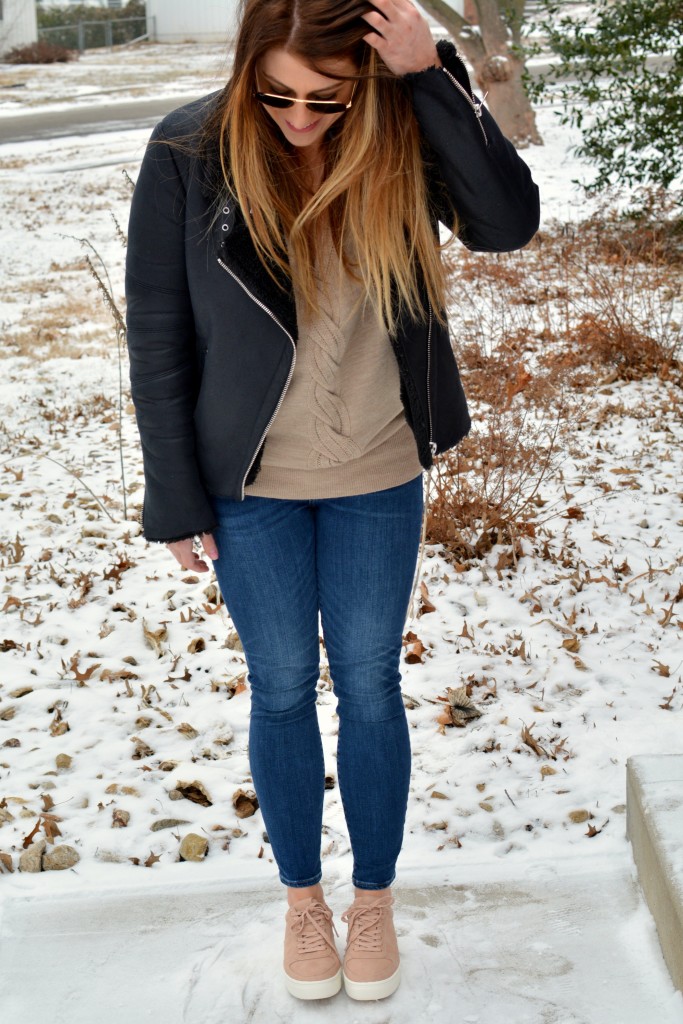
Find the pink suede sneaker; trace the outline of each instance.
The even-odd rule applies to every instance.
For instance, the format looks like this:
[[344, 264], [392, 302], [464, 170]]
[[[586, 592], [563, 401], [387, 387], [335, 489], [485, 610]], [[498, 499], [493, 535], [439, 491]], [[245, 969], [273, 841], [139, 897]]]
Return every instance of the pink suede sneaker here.
[[394, 928], [392, 906], [396, 899], [390, 895], [377, 895], [373, 890], [367, 890], [367, 895], [356, 896], [353, 903], [341, 916], [341, 920], [348, 923], [347, 943], [343, 963], [343, 977], [346, 993], [352, 998], [358, 1000], [380, 999], [390, 995], [396, 990], [400, 982], [400, 960], [396, 934]]
[[294, 996], [301, 999], [318, 999], [330, 997], [342, 988], [342, 969], [340, 957], [331, 930], [338, 934], [332, 919], [333, 912], [326, 904], [313, 896], [296, 902], [287, 910], [284, 950], [284, 971], [287, 990]]

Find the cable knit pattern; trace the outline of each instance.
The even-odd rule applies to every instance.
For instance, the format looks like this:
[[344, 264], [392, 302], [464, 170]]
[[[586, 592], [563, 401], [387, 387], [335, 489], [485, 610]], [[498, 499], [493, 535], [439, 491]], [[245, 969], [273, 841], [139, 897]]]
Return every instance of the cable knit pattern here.
[[365, 292], [364, 284], [346, 274], [328, 228], [320, 241], [314, 273], [320, 308], [317, 316], [308, 317], [295, 287], [299, 332], [296, 363], [288, 389], [267, 434], [258, 476], [245, 489], [245, 494], [287, 498], [318, 498], [357, 494], [399, 485], [422, 473], [414, 434], [407, 423], [401, 397], [398, 365], [387, 333]]
[[348, 310], [345, 319], [342, 312], [347, 289], [337, 276], [333, 287], [330, 273], [333, 257], [338, 265], [331, 235], [327, 230], [319, 261], [324, 270], [315, 269], [320, 310], [318, 318], [307, 327], [309, 340], [314, 344], [311, 366], [312, 388], [312, 403], [309, 436], [312, 445], [307, 465], [312, 469], [344, 462], [362, 455], [362, 449], [351, 436], [351, 420], [348, 407], [337, 390], [341, 363], [346, 345], [344, 326], [350, 318]]

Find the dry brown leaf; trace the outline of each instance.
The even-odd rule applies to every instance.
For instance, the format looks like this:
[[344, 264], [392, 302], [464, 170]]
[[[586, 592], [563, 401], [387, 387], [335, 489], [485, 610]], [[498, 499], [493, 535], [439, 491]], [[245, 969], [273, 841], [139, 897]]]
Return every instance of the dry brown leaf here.
[[198, 731], [188, 723], [184, 722], [177, 727], [177, 731], [189, 739], [194, 739], [199, 735]]
[[671, 702], [676, 692], [677, 688], [675, 685], [670, 695], [665, 699], [665, 703], [659, 705], [660, 708], [667, 710], [673, 710], [671, 706]]
[[539, 756], [548, 756], [544, 749], [532, 735], [531, 730], [535, 726], [535, 722], [528, 727], [524, 725], [521, 733], [521, 737], [524, 743], [528, 746]]
[[177, 782], [174, 788], [180, 792], [182, 796], [191, 801], [204, 806], [212, 806], [213, 802], [203, 784], [196, 780], [192, 782]]
[[110, 682], [114, 682], [116, 680], [135, 680], [139, 678], [139, 676], [130, 670], [119, 670], [105, 669], [100, 674], [100, 679]]
[[508, 382], [506, 386], [506, 394], [505, 403], [503, 407], [505, 410], [509, 409], [513, 399], [517, 394], [521, 393], [524, 389], [533, 379], [532, 375], [521, 364], [516, 367], [516, 373], [514, 379]]
[[143, 617], [142, 621], [144, 638], [154, 651], [159, 658], [163, 656], [164, 651], [161, 645], [163, 641], [167, 639], [167, 627], [163, 625], [158, 629], [154, 631], [148, 628], [148, 627]]
[[54, 838], [57, 836], [61, 836], [62, 834], [56, 822], [63, 820], [61, 817], [47, 813], [43, 813], [41, 816], [41, 823], [48, 842], [54, 842]]
[[476, 706], [467, 693], [467, 687], [452, 688], [448, 686], [447, 691], [448, 704], [445, 721], [443, 713], [438, 716], [437, 721], [441, 723], [463, 728], [468, 721], [482, 716], [482, 712]]
[[409, 631], [403, 639], [403, 644], [406, 648], [405, 661], [410, 664], [423, 663], [424, 661], [423, 655], [427, 652], [427, 648], [415, 633]]
[[241, 819], [252, 816], [259, 807], [258, 799], [254, 791], [245, 791], [240, 788], [233, 794], [232, 801], [237, 817]]
[[421, 599], [421, 603], [416, 617], [420, 617], [421, 615], [436, 611], [434, 604], [430, 600], [427, 587], [423, 580], [420, 584]]

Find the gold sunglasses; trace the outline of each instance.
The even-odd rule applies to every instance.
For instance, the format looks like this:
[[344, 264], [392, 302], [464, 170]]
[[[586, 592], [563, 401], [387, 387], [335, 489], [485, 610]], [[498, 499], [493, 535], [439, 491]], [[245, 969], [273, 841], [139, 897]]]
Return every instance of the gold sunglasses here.
[[328, 100], [313, 101], [257, 91], [253, 95], [257, 100], [267, 106], [280, 109], [290, 108], [296, 103], [304, 103], [307, 109], [313, 112], [324, 114], [330, 114], [341, 113], [348, 109], [352, 106], [353, 98], [357, 84], [357, 80], [353, 86], [350, 100], [346, 104], [338, 101]]

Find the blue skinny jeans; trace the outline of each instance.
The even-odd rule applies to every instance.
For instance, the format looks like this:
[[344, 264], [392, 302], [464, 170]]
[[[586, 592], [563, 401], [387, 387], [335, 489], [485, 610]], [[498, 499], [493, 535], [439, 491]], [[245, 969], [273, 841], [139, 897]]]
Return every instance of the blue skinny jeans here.
[[422, 475], [404, 484], [374, 492], [336, 498], [292, 500], [248, 495], [241, 501], [211, 496], [218, 527], [214, 532], [219, 557], [213, 564], [220, 590], [244, 649], [251, 692], [249, 759], [253, 783], [281, 882], [288, 887], [309, 887], [322, 880], [321, 845], [325, 770], [316, 703], [320, 671], [319, 612], [339, 719], [337, 742], [337, 778], [353, 856], [352, 884], [361, 889], [382, 889], [392, 884], [403, 839], [411, 769], [409, 728], [400, 689], [402, 640], [421, 535], [423, 508]]

